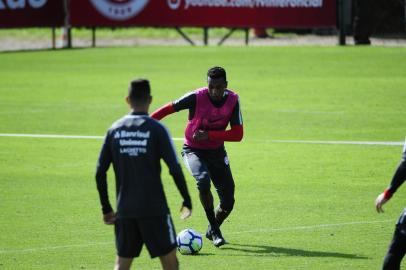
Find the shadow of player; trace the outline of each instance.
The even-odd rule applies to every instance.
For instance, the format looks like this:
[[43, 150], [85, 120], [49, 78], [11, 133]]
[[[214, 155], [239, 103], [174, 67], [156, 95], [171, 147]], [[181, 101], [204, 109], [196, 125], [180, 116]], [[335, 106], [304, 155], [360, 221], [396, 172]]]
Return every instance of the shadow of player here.
[[242, 256], [256, 256], [260, 255], [265, 256], [289, 256], [312, 257], [331, 257], [335, 258], [356, 259], [369, 259], [368, 257], [362, 256], [355, 254], [351, 254], [335, 252], [317, 251], [306, 250], [300, 249], [279, 247], [260, 245], [252, 245], [234, 244], [230, 243], [229, 245], [225, 245], [220, 249], [239, 251], [247, 253], [247, 255]]

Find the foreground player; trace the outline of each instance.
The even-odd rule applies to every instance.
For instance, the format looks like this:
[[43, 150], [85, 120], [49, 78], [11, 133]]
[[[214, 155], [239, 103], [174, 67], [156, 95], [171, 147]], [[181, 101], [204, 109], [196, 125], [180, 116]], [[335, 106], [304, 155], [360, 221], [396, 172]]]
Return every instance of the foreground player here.
[[[402, 213], [396, 225], [394, 235], [384, 260], [383, 270], [396, 270], [400, 269], [401, 260], [402, 260], [406, 252], [406, 207]], [[382, 206], [389, 200], [396, 191], [403, 183], [406, 179], [406, 141], [405, 144], [402, 159], [393, 177], [389, 187], [381, 194], [377, 198], [375, 203], [378, 213], [383, 212]]]
[[[151, 257], [160, 257], [163, 269], [168, 270], [178, 270], [178, 264], [176, 256], [176, 236], [163, 188], [160, 175], [161, 170], [160, 159], [163, 158], [183, 198], [182, 213], [181, 219], [191, 216], [191, 201], [183, 173], [179, 164], [169, 135], [165, 127], [155, 120], [150, 118], [147, 113], [152, 99], [150, 95], [150, 88], [148, 80], [136, 80], [131, 83], [126, 101], [131, 106], [132, 112], [115, 122], [108, 131], [99, 157], [96, 175], [97, 186], [102, 206], [104, 224], [115, 225], [115, 231], [117, 254], [115, 269], [130, 269], [134, 257], [138, 257], [143, 245], [146, 245]], [[112, 162], [116, 179], [117, 213], [114, 213], [109, 201], [108, 194], [106, 172]]]
[[[151, 117], [159, 120], [170, 114], [185, 109], [189, 110], [188, 122], [185, 132], [185, 143], [183, 147], [182, 154], [185, 164], [197, 182], [197, 187], [199, 191], [199, 197], [209, 222], [206, 237], [211, 240], [216, 247], [226, 244], [219, 227], [232, 211], [234, 204], [234, 182], [230, 168], [228, 158], [224, 146], [224, 141], [241, 141], [243, 136], [243, 125], [238, 95], [227, 88], [226, 71], [220, 67], [213, 67], [208, 71], [207, 76], [208, 87], [201, 88], [191, 92], [179, 99], [164, 106], [152, 113]], [[210, 190], [211, 180], [214, 185], [218, 194], [220, 202], [215, 211], [213, 203], [213, 196]], [[226, 131], [227, 125], [231, 124], [231, 129]]]

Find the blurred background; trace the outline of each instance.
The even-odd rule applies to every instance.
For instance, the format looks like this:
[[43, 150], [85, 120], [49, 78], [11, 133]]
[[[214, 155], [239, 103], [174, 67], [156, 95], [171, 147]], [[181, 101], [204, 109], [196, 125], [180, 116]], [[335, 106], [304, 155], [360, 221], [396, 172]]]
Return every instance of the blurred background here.
[[405, 16], [406, 0], [250, 0], [246, 1], [236, 0], [221, 1], [177, 0], [154, 1], [140, 0], [24, 0], [14, 1], [0, 0], [0, 50], [14, 50], [103, 46], [172, 45], [257, 45], [261, 46], [284, 45], [330, 45], [341, 44], [368, 45], [372, 44], [394, 46], [404, 46], [406, 38], [406, 21]]

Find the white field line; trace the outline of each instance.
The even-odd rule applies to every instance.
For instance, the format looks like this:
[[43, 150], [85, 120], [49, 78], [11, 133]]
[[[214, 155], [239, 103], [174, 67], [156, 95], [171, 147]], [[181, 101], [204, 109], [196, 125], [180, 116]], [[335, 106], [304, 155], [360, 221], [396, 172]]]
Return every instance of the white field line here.
[[[263, 142], [282, 143], [291, 143], [314, 144], [325, 144], [348, 145], [372, 145], [393, 146], [400, 146], [404, 144], [403, 142], [399, 142], [387, 141], [386, 142], [380, 141], [324, 141], [302, 140], [253, 140]], [[20, 134], [4, 133], [0, 133], [0, 137], [17, 137], [38, 138], [42, 138], [65, 139], [103, 139], [105, 136], [94, 136], [72, 135], [67, 135], [45, 134]], [[175, 141], [183, 141], [185, 138], [171, 138]]]
[[13, 250], [0, 250], [0, 254], [11, 253], [23, 253], [28, 252], [45, 251], [58, 249], [71, 248], [80, 247], [97, 246], [102, 245], [113, 244], [113, 241], [105, 241], [107, 242], [102, 242], [83, 244], [61, 245], [61, 246], [42, 247], [38, 248], [19, 249]]
[[[272, 228], [251, 230], [235, 232], [230, 232], [226, 235], [232, 235], [254, 233], [267, 233], [283, 231], [293, 231], [314, 230], [333, 227], [340, 227], [352, 225], [356, 225], [375, 224], [383, 223], [394, 222], [394, 220], [382, 220], [378, 221], [358, 221], [341, 223], [327, 224], [323, 224], [304, 226], [300, 226], [280, 228]], [[108, 241], [104, 242], [100, 242], [84, 244], [77, 244], [56, 246], [46, 247], [30, 248], [26, 249], [4, 250], [0, 250], [0, 254], [24, 253], [29, 252], [44, 251], [60, 249], [69, 248], [96, 246], [102, 245], [113, 244], [113, 241]]]
[[66, 139], [102, 139], [105, 137], [101, 136], [92, 136], [72, 135], [63, 135], [43, 134], [16, 134], [0, 133], [0, 137], [18, 137], [37, 138], [47, 138]]
[[[18, 134], [0, 133], [0, 137], [17, 137], [36, 138], [43, 138], [62, 139], [104, 139], [104, 136], [94, 136], [74, 135], [67, 135], [47, 134]], [[171, 138], [176, 141], [181, 140], [185, 140], [182, 138]]]

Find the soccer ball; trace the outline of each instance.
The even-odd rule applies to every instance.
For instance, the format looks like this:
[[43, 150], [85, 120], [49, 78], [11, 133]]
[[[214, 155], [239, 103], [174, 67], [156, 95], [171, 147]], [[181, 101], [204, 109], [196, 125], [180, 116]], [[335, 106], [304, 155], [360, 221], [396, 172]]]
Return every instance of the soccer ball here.
[[196, 254], [201, 250], [203, 242], [202, 241], [202, 237], [199, 233], [192, 229], [185, 229], [178, 234], [176, 239], [177, 241], [177, 247], [180, 253], [184, 255], [189, 255]]

